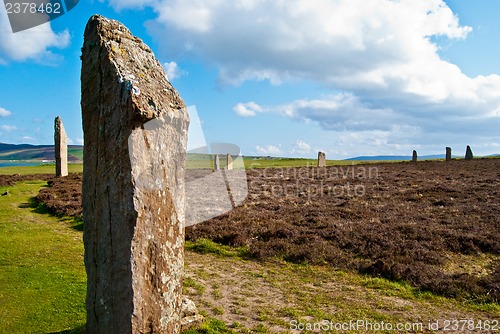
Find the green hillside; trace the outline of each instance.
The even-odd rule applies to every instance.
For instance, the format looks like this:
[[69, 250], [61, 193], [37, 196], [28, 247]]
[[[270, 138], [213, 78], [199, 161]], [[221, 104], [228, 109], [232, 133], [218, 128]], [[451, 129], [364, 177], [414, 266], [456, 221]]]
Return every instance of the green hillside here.
[[[0, 143], [0, 160], [9, 161], [16, 160], [31, 161], [35, 160], [44, 161], [54, 161], [54, 145], [38, 145], [20, 144], [20, 145]], [[75, 145], [68, 145], [68, 160], [71, 162], [77, 162], [83, 160], [83, 146]]]

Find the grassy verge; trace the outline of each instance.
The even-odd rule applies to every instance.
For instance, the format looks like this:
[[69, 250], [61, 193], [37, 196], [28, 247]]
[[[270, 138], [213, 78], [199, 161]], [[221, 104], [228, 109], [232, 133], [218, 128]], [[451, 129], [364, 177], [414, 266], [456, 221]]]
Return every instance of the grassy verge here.
[[50, 333], [81, 328], [85, 322], [85, 273], [83, 265], [83, 254], [82, 233], [72, 228], [72, 219], [58, 219], [49, 215], [32, 199], [47, 182], [40, 181], [18, 183], [15, 187], [0, 187], [0, 194], [8, 189], [9, 195], [0, 197], [0, 317], [0, 333]]
[[246, 259], [251, 258], [246, 247], [239, 247], [237, 248], [219, 244], [207, 239], [200, 238], [196, 242], [188, 241], [185, 242], [185, 250], [190, 251], [196, 252], [200, 254], [212, 254], [224, 256], [229, 257], [234, 257], [242, 259]]
[[[55, 164], [43, 164], [45, 165], [33, 166], [25, 166], [21, 167], [17, 166], [13, 167], [0, 167], [0, 175], [9, 175], [18, 174], [22, 175], [39, 174], [55, 174]], [[83, 164], [68, 164], [68, 169], [69, 173], [81, 173], [83, 170]]]

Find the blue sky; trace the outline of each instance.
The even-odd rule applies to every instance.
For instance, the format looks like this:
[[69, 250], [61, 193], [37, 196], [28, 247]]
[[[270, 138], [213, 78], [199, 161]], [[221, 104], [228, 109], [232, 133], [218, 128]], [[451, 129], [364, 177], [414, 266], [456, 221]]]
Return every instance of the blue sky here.
[[53, 144], [53, 118], [61, 115], [70, 139], [75, 144], [82, 143], [80, 100], [80, 58], [84, 26], [94, 12], [120, 21], [149, 45], [165, 68], [169, 79], [188, 105], [196, 107], [208, 142], [228, 142], [240, 146], [244, 155], [262, 155], [315, 157], [319, 149], [325, 151], [330, 160], [362, 155], [410, 155], [414, 148], [421, 155], [443, 153], [446, 146], [452, 146], [454, 154], [464, 154], [466, 145], [470, 145], [476, 155], [500, 154], [500, 23], [497, 16], [500, 11], [500, 2], [496, 0], [464, 1], [418, 0], [232, 0], [119, 0], [101, 1], [82, 0], [73, 10], [52, 22], [15, 34], [11, 32], [4, 7], [0, 9], [0, 142], [40, 144]]

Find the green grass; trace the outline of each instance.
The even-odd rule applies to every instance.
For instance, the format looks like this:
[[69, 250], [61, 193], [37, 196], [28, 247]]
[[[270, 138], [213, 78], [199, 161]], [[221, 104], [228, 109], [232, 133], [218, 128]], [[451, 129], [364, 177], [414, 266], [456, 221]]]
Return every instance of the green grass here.
[[202, 285], [198, 283], [193, 279], [189, 277], [188, 277], [184, 279], [183, 284], [183, 293], [185, 294], [189, 292], [189, 290], [194, 291], [197, 293], [195, 294], [201, 295], [204, 293], [205, 289], [206, 288]]
[[9, 191], [9, 195], [0, 197], [0, 320], [0, 333], [50, 333], [71, 330], [77, 334], [85, 323], [85, 301], [86, 279], [83, 261], [83, 250], [82, 233], [73, 228], [71, 221], [56, 218], [47, 214], [43, 207], [38, 207], [33, 198], [46, 183], [41, 181], [21, 182], [14, 187], [0, 187], [0, 192]]
[[202, 254], [213, 254], [228, 257], [249, 258], [248, 250], [244, 247], [235, 248], [228, 246], [219, 244], [207, 239], [201, 238], [194, 242], [192, 241], [185, 241], [185, 250], [196, 252]]
[[[69, 218], [57, 218], [48, 214], [44, 207], [37, 204], [34, 198], [40, 189], [46, 185], [45, 181], [18, 182], [14, 187], [0, 187], [0, 193], [8, 190], [9, 195], [0, 197], [0, 334], [33, 333], [54, 333], [79, 334], [84, 332], [85, 322], [85, 303], [86, 279], [83, 258], [83, 249], [82, 234], [77, 228], [80, 221]], [[186, 334], [216, 334], [233, 333], [222, 321], [209, 317], [199, 329], [191, 329]], [[188, 248], [228, 256], [238, 256], [244, 250], [231, 250], [227, 247], [219, 246], [208, 241], [188, 244]], [[191, 287], [203, 293], [204, 287], [187, 278], [185, 288]], [[21, 168], [33, 170], [32, 166]], [[223, 309], [218, 309], [219, 314], [223, 314]]]
[[[4, 167], [0, 167], [0, 174], [6, 175], [21, 174], [19, 175], [42, 174], [55, 174], [55, 164], [43, 164], [45, 165], [33, 166], [24, 166]], [[69, 173], [81, 173], [83, 170], [83, 164], [68, 164], [68, 169]]]
[[83, 160], [83, 148], [76, 148], [68, 147], [68, 154], [72, 155], [80, 159], [81, 160]]
[[215, 318], [209, 318], [205, 320], [205, 321], [199, 328], [193, 329], [183, 332], [183, 334], [231, 334], [235, 333], [235, 332], [228, 328], [225, 323]]
[[[278, 158], [264, 159], [257, 159], [246, 157], [244, 159], [244, 164], [246, 169], [302, 167], [317, 167], [317, 160], [309, 159]], [[45, 164], [37, 166], [26, 166], [0, 167], [0, 174], [9, 175], [18, 174], [22, 175], [35, 174], [55, 174], [55, 164]], [[199, 159], [189, 158], [186, 162], [187, 169], [200, 169], [204, 168], [213, 169], [213, 161], [209, 159]], [[363, 164], [379, 162], [379, 161], [368, 162], [358, 161], [332, 160], [326, 160], [327, 166], [339, 166]], [[83, 164], [69, 164], [68, 167], [70, 173], [81, 173], [83, 170]], [[226, 163], [225, 157], [220, 157], [221, 167], [224, 168]], [[236, 165], [234, 169], [238, 168]]]

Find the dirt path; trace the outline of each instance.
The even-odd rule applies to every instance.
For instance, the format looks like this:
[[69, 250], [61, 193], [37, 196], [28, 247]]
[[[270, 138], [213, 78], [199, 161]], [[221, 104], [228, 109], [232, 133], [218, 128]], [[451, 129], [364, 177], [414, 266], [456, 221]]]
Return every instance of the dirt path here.
[[[186, 252], [186, 282], [185, 292], [195, 302], [205, 315], [216, 317], [231, 326], [236, 332], [243, 333], [251, 332], [278, 333], [283, 332], [298, 333], [302, 331], [292, 330], [302, 324], [319, 322], [323, 320], [331, 321], [336, 324], [359, 320], [365, 320], [375, 326], [382, 322], [391, 324], [395, 327], [399, 323], [416, 326], [414, 330], [382, 331], [377, 332], [417, 333], [428, 332], [429, 320], [433, 323], [439, 320], [442, 328], [446, 319], [500, 320], [500, 307], [482, 310], [472, 305], [461, 304], [457, 301], [418, 292], [409, 286], [336, 270], [328, 266], [302, 266], [276, 262], [263, 263], [216, 255]], [[359, 327], [356, 331], [342, 330], [339, 332], [366, 333], [368, 327]]]

